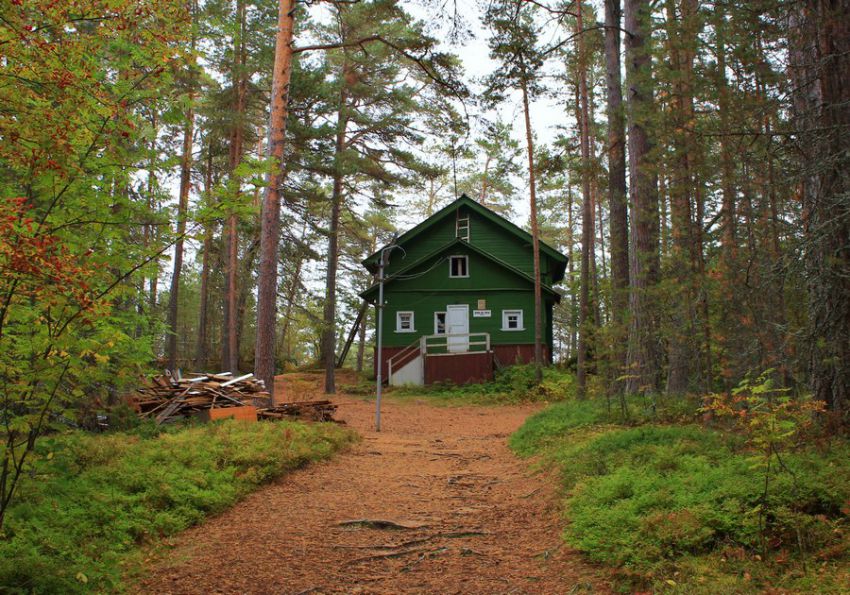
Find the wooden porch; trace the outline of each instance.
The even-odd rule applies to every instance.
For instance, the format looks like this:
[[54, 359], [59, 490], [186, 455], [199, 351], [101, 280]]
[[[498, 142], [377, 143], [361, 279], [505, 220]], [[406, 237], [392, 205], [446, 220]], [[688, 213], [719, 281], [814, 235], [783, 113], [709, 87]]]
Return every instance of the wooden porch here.
[[465, 333], [461, 334], [438, 334], [422, 336], [406, 347], [393, 349], [390, 353], [384, 353], [388, 381], [390, 385], [415, 385], [432, 384], [438, 382], [451, 382], [457, 384], [484, 382], [492, 379], [494, 371], [494, 353], [491, 346], [489, 333]]

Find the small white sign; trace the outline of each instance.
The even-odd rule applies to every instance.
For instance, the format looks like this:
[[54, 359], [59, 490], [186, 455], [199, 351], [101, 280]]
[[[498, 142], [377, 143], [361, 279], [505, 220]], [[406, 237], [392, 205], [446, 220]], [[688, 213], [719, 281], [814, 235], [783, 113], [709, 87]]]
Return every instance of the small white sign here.
[[487, 318], [491, 317], [491, 310], [473, 310], [473, 317], [476, 318]]

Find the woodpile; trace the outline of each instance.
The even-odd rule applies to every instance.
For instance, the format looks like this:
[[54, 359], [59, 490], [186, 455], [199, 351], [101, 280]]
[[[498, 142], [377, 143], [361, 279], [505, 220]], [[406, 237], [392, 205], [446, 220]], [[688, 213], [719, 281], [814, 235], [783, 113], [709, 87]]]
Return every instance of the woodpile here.
[[[255, 378], [250, 374], [234, 378], [230, 372], [214, 374], [191, 374], [187, 377], [174, 377], [168, 374], [156, 376], [148, 380], [130, 396], [129, 403], [141, 417], [155, 419], [158, 424], [172, 421], [178, 418], [201, 414], [206, 420], [222, 417], [221, 412], [210, 414], [209, 410], [231, 408], [253, 408], [255, 399], [267, 399], [269, 395], [262, 381]], [[244, 417], [233, 410], [235, 416]]]
[[262, 380], [255, 379], [252, 373], [234, 378], [230, 372], [214, 374], [191, 374], [187, 377], [175, 377], [169, 374], [155, 376], [149, 379], [129, 397], [128, 402], [142, 418], [154, 418], [158, 424], [170, 422], [182, 417], [194, 416], [204, 421], [214, 420], [229, 417], [251, 421], [264, 420], [294, 419], [320, 422], [337, 421], [333, 419], [337, 406], [326, 400], [306, 401], [284, 403], [268, 408], [258, 408], [257, 405], [265, 405], [269, 396]]
[[256, 412], [259, 420], [270, 420], [288, 418], [293, 418], [306, 421], [316, 421], [320, 422], [335, 421], [333, 416], [338, 406], [326, 400], [319, 401], [307, 401], [283, 403], [270, 408], [260, 409]]

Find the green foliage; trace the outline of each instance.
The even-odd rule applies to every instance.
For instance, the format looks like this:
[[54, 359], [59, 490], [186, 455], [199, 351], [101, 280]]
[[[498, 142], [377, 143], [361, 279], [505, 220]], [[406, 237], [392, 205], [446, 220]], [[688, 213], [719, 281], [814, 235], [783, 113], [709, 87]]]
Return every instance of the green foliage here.
[[573, 393], [574, 375], [554, 367], [544, 368], [543, 382], [536, 386], [534, 366], [530, 364], [509, 366], [497, 371], [493, 381], [478, 384], [456, 385], [448, 383], [437, 383], [427, 386], [394, 387], [389, 393], [396, 396], [422, 396], [449, 404], [475, 404], [484, 405], [556, 400], [567, 398]]
[[172, 76], [185, 59], [186, 5], [162, 0], [83, 0], [74, 3], [4, 2], [0, 39], [3, 49], [3, 83], [0, 87], [0, 205], [3, 216], [0, 243], [0, 428], [0, 528], [21, 474], [29, 473], [29, 455], [40, 435], [91, 416], [91, 411], [109, 403], [152, 360], [150, 329], [135, 273], [147, 271], [165, 245], [165, 237], [151, 242], [150, 231], [161, 219], [151, 211], [154, 195], [140, 197], [134, 176], [143, 165], [157, 161], [147, 154], [148, 141], [157, 136], [146, 117], [146, 108], [177, 96]]
[[573, 431], [603, 422], [606, 417], [606, 411], [603, 403], [596, 400], [587, 400], [583, 401], [572, 401], [557, 403], [533, 416], [516, 432], [509, 439], [510, 446], [519, 456], [527, 457], [538, 453], [545, 444], [561, 440]]
[[709, 404], [703, 410], [722, 417], [730, 418], [734, 421], [737, 429], [746, 435], [750, 444], [764, 453], [768, 464], [774, 454], [779, 457], [779, 451], [791, 445], [800, 434], [812, 425], [812, 413], [823, 411], [823, 404], [809, 399], [796, 399], [791, 397], [786, 389], [776, 387], [773, 378], [774, 370], [767, 370], [756, 378], [746, 376], [730, 395], [722, 394], [711, 395]]
[[[656, 581], [656, 587], [696, 589], [709, 574], [713, 585], [728, 584], [739, 590], [749, 580], [779, 586], [780, 576], [786, 587], [799, 588], [806, 573], [790, 570], [818, 562], [829, 580], [837, 584], [841, 564], [847, 562], [850, 543], [846, 533], [850, 524], [850, 472], [846, 464], [850, 443], [836, 442], [826, 449], [796, 448], [783, 456], [784, 468], [770, 476], [770, 491], [765, 490], [763, 455], [745, 435], [700, 427], [693, 424], [624, 426], [608, 414], [605, 403], [598, 401], [560, 402], [532, 417], [510, 440], [511, 447], [522, 456], [538, 455], [561, 471], [568, 524], [563, 534], [566, 541], [595, 561], [616, 566], [630, 588], [645, 588]], [[633, 400], [629, 424], [652, 418], [640, 415]], [[733, 557], [736, 564], [723, 567]], [[681, 580], [693, 581], [682, 587]]]
[[186, 529], [209, 515], [221, 512], [258, 486], [312, 460], [324, 459], [353, 439], [353, 434], [329, 423], [310, 425], [284, 422], [248, 424], [230, 421], [194, 427], [170, 429], [164, 433], [145, 424], [132, 432], [94, 435], [75, 432], [43, 439], [38, 445], [33, 472], [20, 483], [18, 502], [10, 509], [4, 533], [0, 535], [0, 584], [9, 592], [67, 593], [121, 589], [123, 571], [134, 549]]

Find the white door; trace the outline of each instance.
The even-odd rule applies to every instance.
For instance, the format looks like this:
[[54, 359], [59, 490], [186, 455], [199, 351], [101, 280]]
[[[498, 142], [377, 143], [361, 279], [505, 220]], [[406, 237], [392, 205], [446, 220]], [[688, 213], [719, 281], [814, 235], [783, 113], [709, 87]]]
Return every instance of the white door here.
[[447, 342], [448, 352], [464, 352], [468, 351], [469, 345], [469, 305], [447, 305], [446, 322]]

